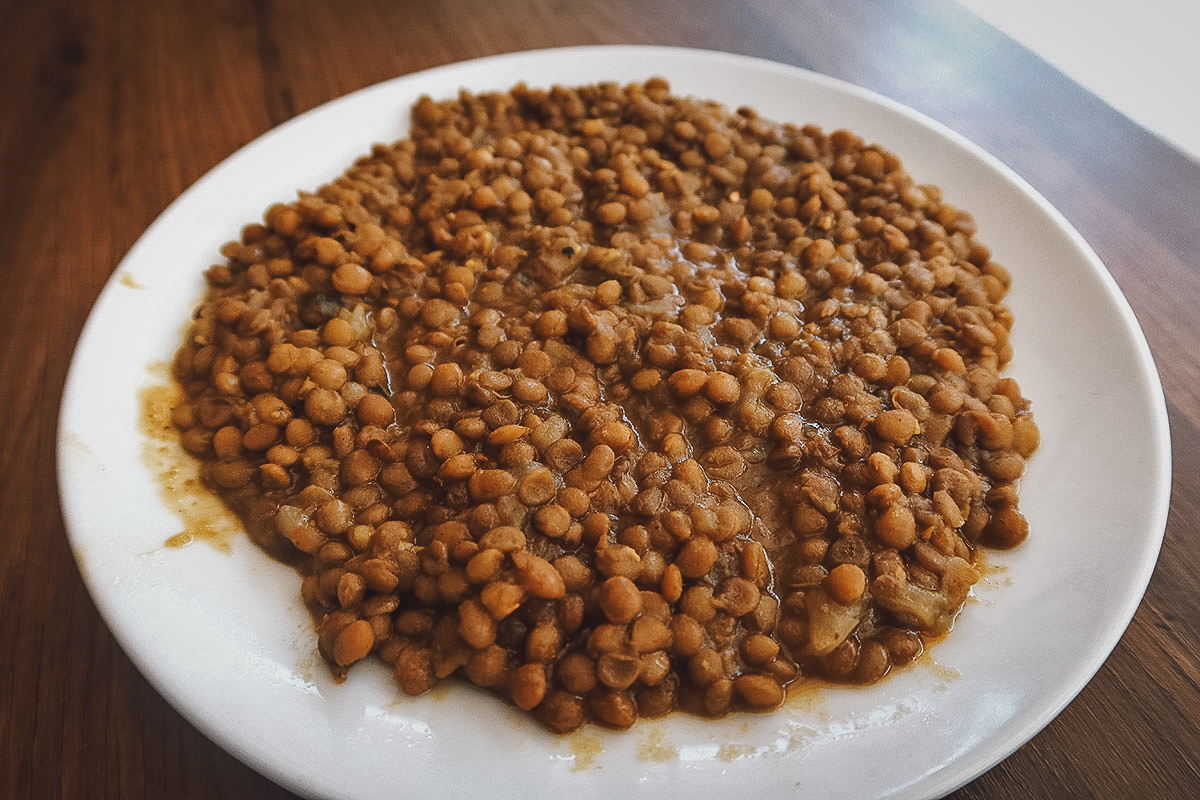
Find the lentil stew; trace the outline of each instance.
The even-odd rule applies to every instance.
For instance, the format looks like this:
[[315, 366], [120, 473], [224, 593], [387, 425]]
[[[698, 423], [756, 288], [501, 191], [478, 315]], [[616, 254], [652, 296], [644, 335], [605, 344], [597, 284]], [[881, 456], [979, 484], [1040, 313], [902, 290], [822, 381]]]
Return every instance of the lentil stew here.
[[204, 482], [236, 511], [255, 543], [300, 571], [302, 598], [317, 620], [317, 649], [338, 676], [372, 656], [391, 665], [400, 691], [415, 695], [456, 674], [503, 697], [559, 733], [591, 722], [618, 729], [679, 709], [717, 718], [735, 709], [775, 709], [798, 680], [869, 684], [911, 661], [951, 627], [977, 579], [980, 547], [1014, 547], [1028, 536], [1016, 485], [1039, 440], [1029, 402], [1003, 370], [1011, 359], [1008, 273], [977, 238], [972, 217], [908, 175], [896, 155], [851, 133], [773, 122], [752, 111], [673, 95], [665, 80], [640, 82], [420, 99], [407, 139], [376, 147], [330, 184], [275, 206], [225, 247], [173, 366], [185, 397], [172, 414], [186, 451], [201, 460]]

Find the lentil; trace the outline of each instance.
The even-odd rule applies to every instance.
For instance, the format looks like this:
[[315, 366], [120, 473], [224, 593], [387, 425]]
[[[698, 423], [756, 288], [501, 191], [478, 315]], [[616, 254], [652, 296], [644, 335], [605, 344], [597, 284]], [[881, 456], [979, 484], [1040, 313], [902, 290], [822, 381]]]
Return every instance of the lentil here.
[[877, 681], [948, 631], [978, 573], [971, 563], [979, 546], [1015, 547], [1030, 534], [1015, 487], [1041, 440], [1027, 398], [1000, 371], [1010, 359], [1009, 273], [976, 238], [972, 217], [908, 175], [895, 156], [849, 132], [780, 123], [671, 94], [665, 80], [532, 90], [417, 102], [408, 139], [372, 150], [342, 176], [289, 204], [275, 204], [223, 252], [174, 366], [186, 399], [171, 415], [185, 449], [203, 462], [203, 479], [242, 517], [253, 540], [301, 571], [301, 595], [317, 621], [317, 649], [338, 677], [373, 652], [391, 666], [400, 691], [419, 695], [454, 673], [489, 688], [560, 733], [591, 722], [619, 729], [678, 708], [710, 716], [776, 708], [801, 675], [854, 684]]

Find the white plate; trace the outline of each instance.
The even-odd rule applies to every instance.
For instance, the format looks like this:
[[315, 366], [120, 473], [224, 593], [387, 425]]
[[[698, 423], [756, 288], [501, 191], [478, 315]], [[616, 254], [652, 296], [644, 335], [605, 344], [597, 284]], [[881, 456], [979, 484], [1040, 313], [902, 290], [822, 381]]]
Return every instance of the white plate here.
[[[1088, 681], [1116, 644], [1140, 601], [1159, 552], [1169, 499], [1169, 438], [1163, 397], [1152, 359], [1133, 314], [1101, 262], [1059, 213], [1014, 174], [978, 148], [905, 107], [820, 75], [745, 57], [674, 48], [600, 47], [518, 53], [431, 70], [359, 91], [291, 121], [236, 153], [189, 189], [152, 225], [124, 260], [96, 304], [75, 354], [60, 416], [59, 462], [62, 500], [72, 546], [89, 589], [113, 633], [149, 681], [198, 728], [235, 756], [297, 793], [318, 797], [521, 797], [563, 792], [572, 797], [657, 796], [724, 797], [733, 785], [759, 796], [939, 797], [1006, 757], [1052, 719]], [[1014, 275], [1014, 375], [1032, 400], [1043, 438], [1021, 489], [1032, 538], [1015, 552], [988, 557], [993, 570], [950, 637], [923, 660], [872, 688], [808, 692], [772, 715], [737, 715], [715, 723], [676, 716], [617, 733], [593, 729], [558, 738], [491, 698], [461, 687], [413, 700], [399, 695], [384, 668], [357, 666], [347, 684], [334, 686], [318, 659], [293, 574], [235, 536], [224, 550], [204, 544], [163, 547], [184, 526], [145, 451], [157, 447], [142, 426], [141, 389], [160, 383], [217, 249], [269, 206], [335, 177], [373, 143], [403, 137], [410, 103], [421, 93], [447, 97], [460, 89], [506, 89], [520, 80], [535, 85], [641, 80], [667, 76], [675, 91], [756, 108], [768, 118], [852, 130], [895, 151], [919, 182], [941, 184], [949, 201], [974, 213], [984, 240]]]

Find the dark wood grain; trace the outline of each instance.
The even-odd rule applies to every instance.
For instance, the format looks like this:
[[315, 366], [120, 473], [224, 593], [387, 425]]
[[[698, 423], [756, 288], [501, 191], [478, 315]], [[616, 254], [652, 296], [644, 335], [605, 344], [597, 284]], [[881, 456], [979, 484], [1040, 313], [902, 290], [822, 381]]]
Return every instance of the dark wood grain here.
[[1132, 626], [1091, 683], [1049, 726], [1011, 757], [954, 794], [954, 798], [1182, 798], [1200, 795], [1200, 540], [1200, 254], [1200, 165], [1128, 120], [999, 33], [951, 3], [793, 0], [581, 0], [390, 2], [113, 0], [4, 3], [0, 33], [0, 351], [0, 798], [284, 798], [292, 796], [212, 744], [159, 696], [122, 653], [89, 599], [69, 549], [58, 504], [54, 465], [57, 412], [69, 359], [90, 308], [126, 250], [172, 199], [219, 161], [272, 127], [351, 90], [431, 66], [502, 52], [560, 45], [621, 42], [684, 45], [752, 54], [828, 73], [891, 96], [952, 127], [1000, 157], [1064, 212], [1109, 266], [1144, 327], [1166, 390], [1174, 447], [1173, 498], [1161, 560]]

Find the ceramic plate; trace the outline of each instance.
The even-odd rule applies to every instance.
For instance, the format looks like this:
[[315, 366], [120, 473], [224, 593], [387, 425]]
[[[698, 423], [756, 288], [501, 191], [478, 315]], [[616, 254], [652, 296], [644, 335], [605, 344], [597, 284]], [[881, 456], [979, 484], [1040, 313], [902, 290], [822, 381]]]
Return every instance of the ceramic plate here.
[[[447, 797], [725, 797], [732, 787], [759, 797], [809, 796], [932, 798], [961, 785], [1003, 759], [1050, 721], [1090, 679], [1116, 644], [1140, 601], [1158, 554], [1168, 506], [1169, 442], [1164, 401], [1148, 348], [1130, 309], [1104, 266], [1060, 214], [1001, 163], [946, 129], [891, 101], [819, 75], [751, 58], [691, 50], [630, 47], [599, 47], [517, 53], [430, 70], [365, 89], [298, 117], [236, 153], [185, 192], [146, 232], [119, 267], [94, 308], [74, 357], [61, 413], [59, 463], [63, 508], [79, 568], [108, 626], [148, 680], [201, 731], [238, 758], [299, 794], [328, 798]], [[990, 569], [951, 636], [921, 661], [870, 688], [802, 692], [776, 713], [703, 721], [682, 716], [642, 722], [623, 734], [591, 728], [560, 738], [489, 697], [460, 685], [413, 700], [397, 693], [385, 668], [360, 664], [345, 685], [334, 685], [314, 651], [314, 636], [292, 572], [262, 555], [192, 491], [162, 434], [146, 423], [146, 400], [164, 402], [155, 392], [203, 288], [201, 271], [220, 259], [217, 249], [270, 206], [332, 179], [374, 144], [406, 135], [408, 106], [422, 93], [446, 97], [461, 89], [503, 90], [520, 81], [540, 85], [642, 80], [655, 75], [669, 78], [675, 92], [756, 108], [771, 119], [849, 129], [896, 152], [919, 182], [941, 184], [949, 201], [974, 213], [982, 239], [1013, 273], [1014, 375], [1033, 402], [1043, 440], [1023, 482], [1022, 506], [1032, 526], [1031, 540], [1013, 552], [989, 556]]]

